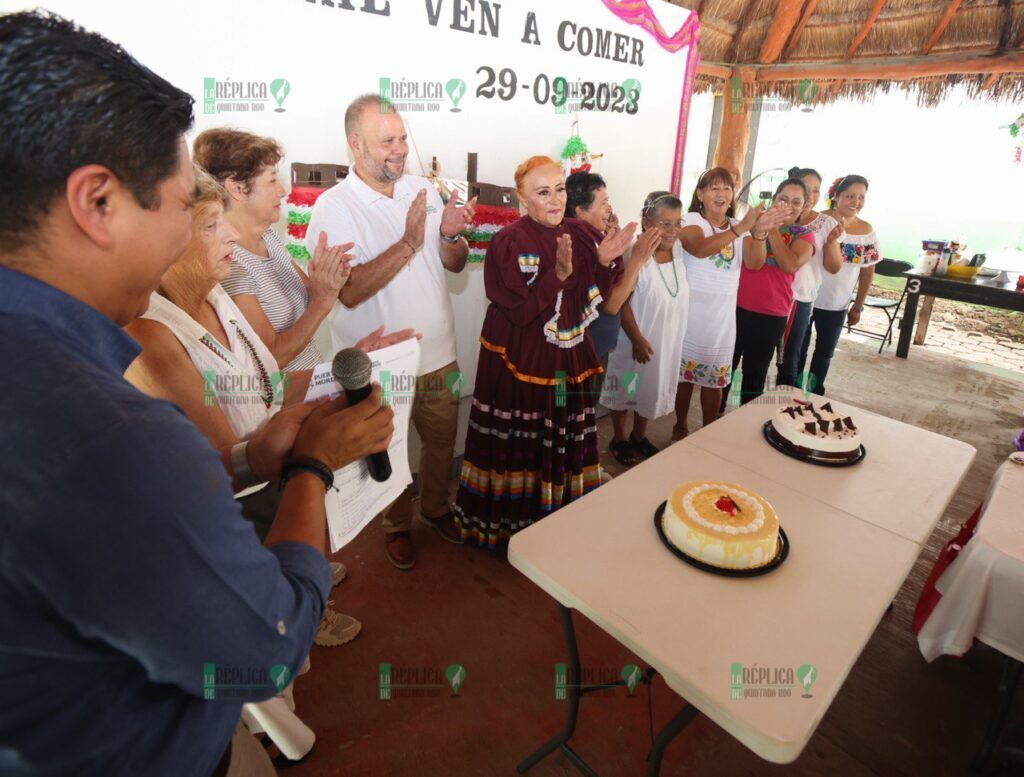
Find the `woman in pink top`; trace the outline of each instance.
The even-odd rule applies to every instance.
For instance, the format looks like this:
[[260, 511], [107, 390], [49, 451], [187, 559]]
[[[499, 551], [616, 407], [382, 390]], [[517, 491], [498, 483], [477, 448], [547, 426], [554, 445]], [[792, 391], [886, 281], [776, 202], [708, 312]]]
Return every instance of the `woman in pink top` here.
[[795, 274], [812, 256], [815, 245], [813, 231], [795, 223], [807, 198], [807, 187], [801, 179], [791, 178], [779, 184], [773, 199], [773, 207], [783, 207], [785, 216], [781, 225], [764, 233], [751, 232], [752, 243], [759, 248], [757, 262], [745, 261], [741, 269], [736, 312], [736, 342], [732, 363], [734, 380], [740, 379], [741, 403], [749, 402], [763, 393], [772, 357], [783, 336], [793, 300], [793, 282]]

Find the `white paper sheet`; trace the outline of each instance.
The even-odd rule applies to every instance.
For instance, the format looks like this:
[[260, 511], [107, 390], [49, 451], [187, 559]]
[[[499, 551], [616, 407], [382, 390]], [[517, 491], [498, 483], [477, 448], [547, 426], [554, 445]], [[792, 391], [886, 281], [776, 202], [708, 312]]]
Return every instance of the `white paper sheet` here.
[[[377, 482], [370, 477], [365, 460], [361, 460], [336, 471], [334, 489], [329, 490], [325, 500], [328, 528], [332, 554], [354, 539], [372, 518], [396, 499], [412, 481], [408, 457], [407, 434], [413, 399], [411, 392], [389, 391], [394, 417], [394, 432], [388, 451], [393, 473], [386, 482]], [[420, 355], [419, 341], [414, 338], [368, 354], [372, 361], [372, 381], [380, 381], [383, 371], [392, 386], [415, 385]], [[343, 390], [334, 379], [331, 370], [331, 362], [318, 365], [314, 370], [305, 400], [309, 402], [324, 396], [337, 397]]]

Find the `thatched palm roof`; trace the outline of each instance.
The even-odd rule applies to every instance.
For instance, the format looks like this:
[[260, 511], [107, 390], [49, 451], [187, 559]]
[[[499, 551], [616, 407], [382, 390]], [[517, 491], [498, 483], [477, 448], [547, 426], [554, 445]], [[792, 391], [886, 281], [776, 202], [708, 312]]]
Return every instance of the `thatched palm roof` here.
[[978, 98], [1024, 98], [1024, 0], [671, 0], [676, 4], [698, 12], [701, 25], [699, 47], [702, 59], [696, 89], [720, 91], [729, 76], [743, 74], [749, 94], [782, 96], [798, 101], [808, 93], [799, 83], [815, 82], [815, 102], [829, 102], [841, 96], [866, 97], [875, 92], [896, 87], [914, 90], [923, 104], [932, 104], [954, 85], [963, 84]]

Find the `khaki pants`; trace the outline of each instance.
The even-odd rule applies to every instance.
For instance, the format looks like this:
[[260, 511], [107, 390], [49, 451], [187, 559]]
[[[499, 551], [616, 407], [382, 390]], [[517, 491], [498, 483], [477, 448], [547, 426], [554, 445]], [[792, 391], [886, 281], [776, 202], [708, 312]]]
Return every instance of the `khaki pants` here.
[[[453, 373], [459, 372], [458, 362], [453, 362], [438, 370], [418, 376], [410, 419], [421, 439], [421, 454], [418, 472], [421, 486], [421, 513], [430, 518], [439, 518], [450, 511], [450, 484], [458, 417], [458, 399], [451, 389]], [[413, 516], [411, 486], [382, 512], [382, 523], [386, 534], [410, 530]]]

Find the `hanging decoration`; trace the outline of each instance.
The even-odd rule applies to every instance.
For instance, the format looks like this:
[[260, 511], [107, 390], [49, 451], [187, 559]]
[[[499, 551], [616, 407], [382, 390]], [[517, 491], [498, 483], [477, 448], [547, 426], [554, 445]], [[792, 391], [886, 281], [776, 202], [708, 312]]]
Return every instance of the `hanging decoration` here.
[[471, 226], [463, 232], [469, 244], [469, 253], [467, 261], [471, 263], [478, 263], [483, 261], [490, 242], [497, 231], [517, 221], [520, 217], [519, 211], [515, 208], [477, 204], [474, 209], [474, 216]]
[[566, 143], [561, 153], [565, 176], [578, 172], [590, 172], [592, 165], [592, 161], [601, 158], [604, 154], [592, 154], [587, 145], [580, 136], [578, 119], [572, 122], [572, 134]]
[[305, 240], [311, 216], [313, 205], [317, 199], [326, 189], [314, 187], [301, 187], [297, 186], [292, 188], [286, 200], [288, 207], [287, 216], [286, 247], [293, 259], [304, 264], [311, 259], [305, 245]]

